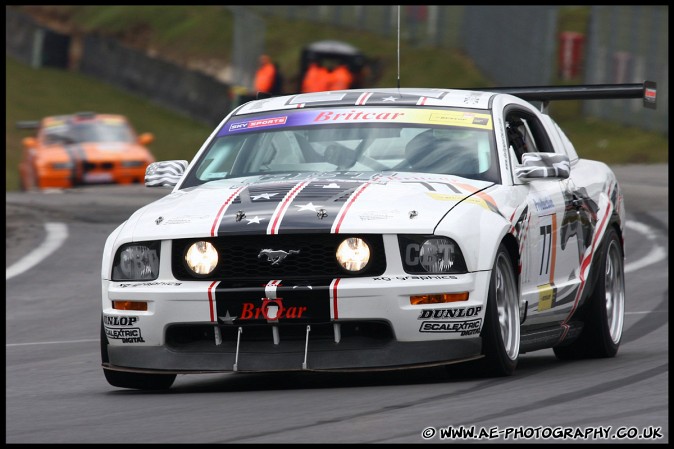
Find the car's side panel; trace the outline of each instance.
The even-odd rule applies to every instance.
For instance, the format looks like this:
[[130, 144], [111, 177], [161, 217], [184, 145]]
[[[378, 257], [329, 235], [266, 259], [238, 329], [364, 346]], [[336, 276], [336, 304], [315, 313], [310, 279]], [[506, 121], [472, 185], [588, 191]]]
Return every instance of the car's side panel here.
[[564, 236], [567, 205], [564, 192], [566, 181], [552, 179], [546, 179], [539, 181], [532, 181], [522, 188], [527, 189], [527, 202], [531, 215], [526, 239], [523, 274], [521, 280], [522, 298], [528, 303], [527, 318], [527, 325], [545, 324], [554, 321], [554, 313], [556, 309], [573, 300], [578, 284], [579, 251], [576, 243], [567, 241], [577, 236]]
[[517, 219], [515, 212], [519, 201], [524, 199], [520, 191], [511, 187], [495, 186], [479, 192], [464, 200], [452, 209], [451, 213], [442, 220], [436, 228], [435, 234], [449, 237], [455, 240], [460, 246], [469, 271], [488, 271], [492, 269], [497, 248], [500, 242], [507, 233], [512, 233]]
[[572, 165], [569, 186], [580, 206], [578, 210], [578, 223], [576, 229], [580, 241], [579, 248], [583, 250], [580, 259], [579, 278], [580, 288], [573, 302], [563, 310], [562, 318], [564, 323], [568, 322], [588, 294], [588, 282], [593, 259], [601, 244], [603, 236], [608, 226], [616, 224], [623, 235], [623, 228], [625, 220], [625, 207], [620, 186], [612, 170], [605, 163], [581, 159], [576, 163]]

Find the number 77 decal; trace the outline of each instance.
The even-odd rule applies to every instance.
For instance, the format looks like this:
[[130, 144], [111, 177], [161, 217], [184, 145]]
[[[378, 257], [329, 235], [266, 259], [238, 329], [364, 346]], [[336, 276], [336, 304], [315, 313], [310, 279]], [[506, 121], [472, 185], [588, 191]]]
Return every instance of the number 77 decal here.
[[556, 254], [557, 232], [556, 214], [549, 215], [540, 217], [540, 225], [539, 230], [540, 238], [538, 247], [541, 254], [538, 284], [539, 297], [538, 310], [540, 311], [550, 309], [554, 302], [556, 290], [554, 283], [554, 279]]

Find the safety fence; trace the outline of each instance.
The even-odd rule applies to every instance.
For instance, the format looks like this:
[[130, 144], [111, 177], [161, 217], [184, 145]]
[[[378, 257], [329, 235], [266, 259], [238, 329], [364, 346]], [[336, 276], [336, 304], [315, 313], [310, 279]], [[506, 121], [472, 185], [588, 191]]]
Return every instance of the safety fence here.
[[188, 69], [161, 59], [151, 57], [140, 51], [126, 47], [115, 40], [90, 34], [82, 37], [72, 37], [49, 29], [37, 23], [30, 17], [11, 8], [6, 8], [7, 39], [5, 52], [20, 61], [35, 67], [50, 67], [75, 70], [147, 98], [163, 106], [212, 125], [219, 123], [232, 108], [232, 90], [230, 85], [202, 72]]
[[290, 19], [304, 20], [371, 32], [382, 36], [395, 37], [400, 29], [400, 39], [412, 45], [459, 49], [470, 58], [489, 80], [499, 86], [548, 85], [571, 80], [590, 84], [639, 83], [649, 79], [657, 82], [658, 107], [656, 111], [644, 109], [637, 100], [583, 101], [582, 109], [584, 116], [591, 116], [668, 134], [668, 5], [591, 6], [589, 27], [586, 33], [561, 33], [558, 29], [560, 6], [546, 5], [532, 6], [484, 5], [473, 6], [455, 5], [271, 5], [248, 7], [262, 16], [273, 15]]
[[657, 82], [657, 111], [645, 110], [638, 101], [627, 101], [616, 100], [598, 102], [586, 101], [583, 106], [585, 114], [611, 121], [668, 134], [668, 19], [668, 6], [664, 5], [650, 6], [593, 6], [587, 40], [587, 48], [585, 68], [585, 82], [589, 84], [624, 83], [639, 83], [645, 80], [653, 80]]

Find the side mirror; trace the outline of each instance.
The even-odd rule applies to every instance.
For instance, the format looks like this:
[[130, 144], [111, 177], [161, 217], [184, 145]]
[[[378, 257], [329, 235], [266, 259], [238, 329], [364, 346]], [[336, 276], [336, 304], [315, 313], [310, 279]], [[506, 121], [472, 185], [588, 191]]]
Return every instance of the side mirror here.
[[148, 187], [174, 187], [180, 180], [186, 171], [189, 162], [185, 160], [171, 160], [169, 161], [164, 161], [151, 163], [146, 169], [145, 178], [145, 185]]
[[154, 135], [151, 133], [144, 133], [138, 136], [138, 143], [143, 146], [148, 145], [154, 141]]
[[522, 156], [522, 165], [515, 167], [515, 175], [520, 179], [524, 181], [530, 180], [551, 179], [565, 179], [569, 177], [570, 173], [570, 162], [568, 156], [556, 153], [524, 153]]
[[22, 139], [22, 144], [24, 148], [29, 149], [37, 147], [37, 142], [36, 138], [32, 137], [26, 137]]

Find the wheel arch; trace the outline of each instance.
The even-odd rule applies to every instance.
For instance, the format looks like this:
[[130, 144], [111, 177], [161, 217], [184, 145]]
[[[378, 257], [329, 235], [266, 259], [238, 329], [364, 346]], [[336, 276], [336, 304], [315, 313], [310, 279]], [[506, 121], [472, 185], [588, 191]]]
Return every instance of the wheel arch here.
[[600, 271], [598, 268], [600, 260], [604, 251], [604, 247], [606, 243], [605, 237], [608, 231], [612, 228], [616, 231], [620, 244], [624, 260], [625, 255], [624, 246], [624, 239], [619, 216], [614, 213], [610, 220], [600, 244], [592, 258], [592, 263], [590, 269], [590, 273], [588, 277], [588, 285], [586, 285], [583, 296], [583, 302], [586, 300], [590, 293], [595, 287], [598, 280]]
[[514, 267], [515, 267], [515, 272], [516, 278], [519, 278], [520, 255], [519, 250], [519, 245], [516, 238], [510, 233], [504, 235], [502, 242], [507, 249]]

